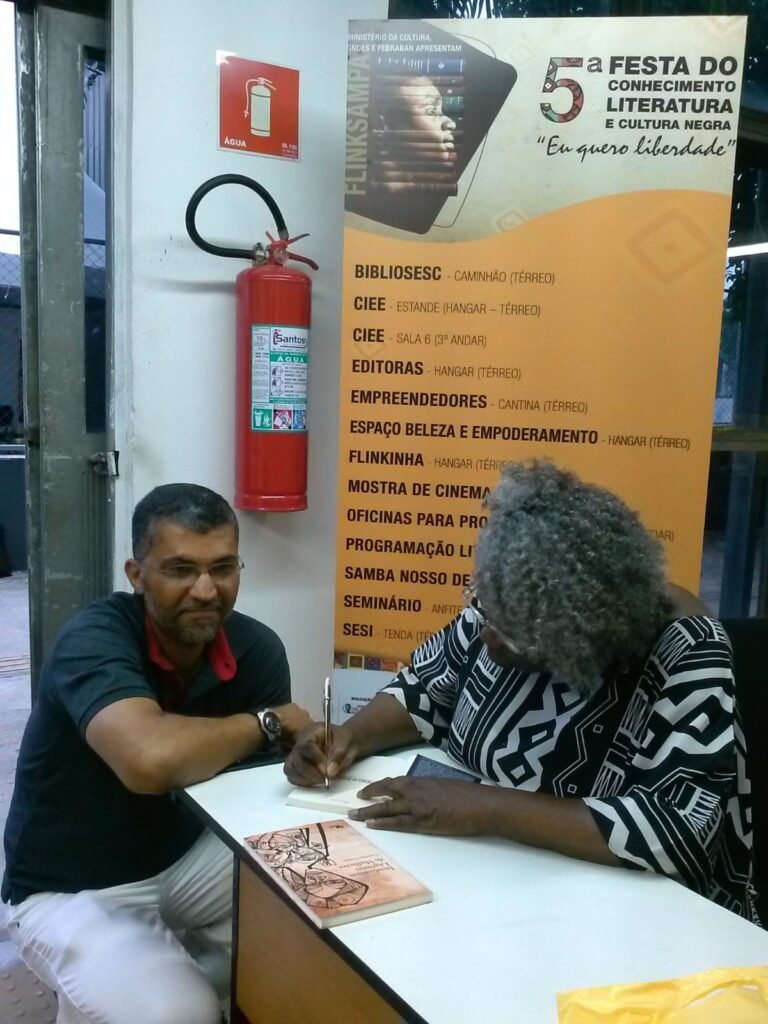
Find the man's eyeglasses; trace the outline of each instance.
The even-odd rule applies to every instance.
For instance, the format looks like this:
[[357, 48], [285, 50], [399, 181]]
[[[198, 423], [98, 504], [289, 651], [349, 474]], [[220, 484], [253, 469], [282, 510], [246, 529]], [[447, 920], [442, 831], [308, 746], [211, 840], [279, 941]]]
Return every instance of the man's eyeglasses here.
[[161, 575], [169, 582], [180, 586], [191, 587], [196, 584], [201, 575], [207, 575], [215, 585], [221, 585], [232, 584], [239, 576], [245, 565], [239, 556], [236, 560], [228, 560], [215, 563], [206, 567], [202, 567], [190, 562], [177, 562], [158, 568], [150, 566], [151, 569]]
[[475, 587], [471, 586], [464, 589], [462, 596], [466, 607], [480, 627], [492, 630], [498, 639], [513, 653], [521, 656], [525, 656], [525, 651], [516, 644], [502, 631], [497, 628], [490, 622], [478, 602]]

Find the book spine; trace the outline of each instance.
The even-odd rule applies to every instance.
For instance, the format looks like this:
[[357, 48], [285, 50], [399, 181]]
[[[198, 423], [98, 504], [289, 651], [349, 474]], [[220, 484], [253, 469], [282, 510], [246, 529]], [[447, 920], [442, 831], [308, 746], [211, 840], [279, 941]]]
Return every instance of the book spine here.
[[[373, 129], [370, 137], [377, 142], [391, 141], [396, 142], [417, 142], [435, 138], [434, 130], [418, 129]], [[445, 142], [457, 137], [464, 135], [462, 128], [440, 133]]]
[[437, 170], [442, 167], [448, 170], [445, 166], [454, 163], [458, 157], [455, 152], [438, 153], [421, 156], [416, 152], [404, 156], [403, 159], [392, 160], [385, 158], [376, 162], [375, 167], [383, 170], [420, 169], [432, 167]]
[[372, 180], [377, 182], [388, 181], [418, 182], [423, 181], [451, 182], [455, 183], [456, 179], [454, 174], [450, 172], [426, 170], [408, 170], [404, 169], [390, 170], [376, 168], [376, 173], [372, 176]]
[[460, 58], [427, 58], [405, 57], [386, 57], [380, 56], [375, 59], [374, 67], [406, 75], [420, 74], [427, 75], [435, 74], [452, 76], [457, 75], [463, 75], [465, 68], [465, 60]]
[[391, 194], [398, 194], [438, 192], [448, 196], [454, 196], [458, 194], [458, 188], [457, 184], [425, 182], [382, 182], [372, 181], [370, 186], [373, 190]]
[[[416, 85], [399, 84], [395, 82], [384, 81], [379, 76], [374, 80], [376, 97], [401, 102], [403, 97], [409, 97], [418, 98], [424, 95], [424, 85]], [[443, 99], [464, 95], [464, 86], [446, 86], [437, 88]]]
[[[461, 75], [455, 76], [441, 76], [433, 75], [430, 82], [441, 89], [448, 87], [462, 86], [465, 78]], [[379, 72], [376, 76], [376, 82], [392, 85], [402, 82], [403, 77], [402, 73], [398, 74], [383, 73]]]

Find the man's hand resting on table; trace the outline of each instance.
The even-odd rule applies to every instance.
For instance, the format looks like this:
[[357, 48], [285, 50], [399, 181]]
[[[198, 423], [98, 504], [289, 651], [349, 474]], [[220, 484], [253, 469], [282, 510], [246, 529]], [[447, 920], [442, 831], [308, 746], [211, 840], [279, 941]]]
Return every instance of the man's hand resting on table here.
[[382, 779], [365, 787], [356, 794], [362, 799], [378, 800], [369, 806], [350, 810], [349, 817], [377, 829], [446, 835], [472, 835], [485, 831], [479, 811], [478, 787], [472, 783], [455, 780], [401, 777]]

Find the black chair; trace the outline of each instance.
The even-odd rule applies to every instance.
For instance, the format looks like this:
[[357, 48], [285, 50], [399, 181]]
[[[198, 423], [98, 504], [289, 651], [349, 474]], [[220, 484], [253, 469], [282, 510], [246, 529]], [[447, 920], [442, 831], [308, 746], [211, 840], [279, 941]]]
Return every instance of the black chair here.
[[755, 881], [758, 892], [758, 909], [764, 926], [768, 927], [768, 645], [768, 619], [726, 619], [723, 623], [733, 645], [736, 695], [747, 747], [747, 768], [752, 787]]

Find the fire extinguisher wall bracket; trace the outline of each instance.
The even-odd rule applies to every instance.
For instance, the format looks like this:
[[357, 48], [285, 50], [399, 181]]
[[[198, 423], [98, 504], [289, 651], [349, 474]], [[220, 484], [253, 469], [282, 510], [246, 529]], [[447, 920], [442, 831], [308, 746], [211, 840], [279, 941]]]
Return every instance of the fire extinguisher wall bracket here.
[[[307, 449], [306, 400], [308, 341], [311, 316], [311, 280], [305, 272], [285, 266], [286, 260], [295, 260], [317, 268], [313, 260], [289, 251], [288, 246], [306, 235], [290, 238], [282, 215], [272, 196], [258, 182], [244, 176], [227, 174], [208, 179], [193, 193], [186, 210], [186, 228], [193, 242], [211, 255], [248, 260], [251, 265], [237, 275], [235, 450], [235, 507], [255, 511], [293, 511], [307, 508]], [[252, 189], [265, 201], [275, 220], [278, 236], [275, 240], [267, 231], [269, 246], [258, 243], [246, 250], [210, 244], [198, 233], [194, 219], [201, 199], [213, 189], [226, 184], [241, 184]]]

